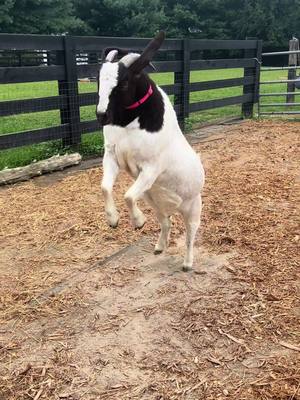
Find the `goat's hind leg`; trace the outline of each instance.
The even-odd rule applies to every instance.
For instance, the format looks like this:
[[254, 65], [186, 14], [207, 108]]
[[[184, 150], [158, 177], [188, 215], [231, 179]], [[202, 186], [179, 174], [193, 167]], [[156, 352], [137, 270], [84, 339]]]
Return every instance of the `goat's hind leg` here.
[[154, 254], [159, 254], [166, 250], [168, 246], [170, 232], [171, 226], [171, 221], [169, 216], [164, 216], [161, 214], [157, 213], [157, 215], [161, 228], [160, 234], [154, 250]]
[[192, 269], [193, 264], [194, 252], [194, 243], [195, 239], [200, 223], [201, 212], [202, 206], [201, 196], [200, 195], [193, 199], [183, 203], [181, 208], [181, 212], [183, 216], [186, 229], [186, 252], [184, 260], [183, 269], [184, 271], [188, 271]]
[[145, 193], [144, 198], [149, 205], [153, 208], [156, 214], [158, 220], [160, 224], [161, 229], [158, 240], [155, 246], [154, 253], [156, 255], [161, 253], [168, 248], [168, 244], [170, 231], [171, 227], [171, 223], [170, 216], [160, 210], [157, 203], [154, 201], [151, 195], [151, 191], [147, 192], [149, 193]]

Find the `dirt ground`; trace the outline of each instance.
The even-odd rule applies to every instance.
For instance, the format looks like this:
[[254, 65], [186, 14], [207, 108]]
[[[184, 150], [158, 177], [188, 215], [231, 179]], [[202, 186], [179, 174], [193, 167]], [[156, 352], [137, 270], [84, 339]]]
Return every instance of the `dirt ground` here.
[[181, 267], [184, 245], [183, 227], [179, 217], [174, 217], [170, 248], [165, 255], [154, 256], [152, 250], [159, 229], [150, 209], [144, 206], [149, 221], [141, 231], [132, 231], [122, 196], [130, 182], [124, 174], [120, 177], [115, 192], [121, 215], [120, 227], [114, 231], [104, 224], [103, 202], [98, 185], [103, 171], [100, 167], [44, 177], [0, 190], [0, 399], [92, 399], [189, 400], [212, 399], [271, 399], [300, 400], [300, 366], [299, 215], [299, 161], [300, 123], [271, 121], [259, 122], [252, 121], [232, 126], [217, 127], [213, 136], [197, 144], [197, 132], [191, 140], [203, 159], [207, 175], [201, 233], [197, 239], [195, 269], [193, 273], [182, 273]]

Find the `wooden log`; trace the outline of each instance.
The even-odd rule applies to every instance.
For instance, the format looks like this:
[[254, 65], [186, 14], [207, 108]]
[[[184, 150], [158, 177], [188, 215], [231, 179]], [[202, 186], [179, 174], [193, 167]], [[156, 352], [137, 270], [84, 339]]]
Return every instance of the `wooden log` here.
[[[294, 92], [295, 92], [295, 82], [288, 82], [287, 85], [287, 91], [288, 93], [286, 98], [286, 102], [288, 103], [292, 103], [296, 100], [294, 94], [290, 94]], [[297, 38], [293, 38], [293, 39], [289, 41], [289, 51], [295, 51], [299, 50], [299, 41]], [[289, 54], [289, 66], [292, 67], [296, 67], [297, 65], [297, 58], [298, 60], [297, 54]], [[294, 69], [289, 69], [288, 72], [288, 80], [295, 80], [297, 76], [296, 73], [296, 68]]]
[[10, 184], [14, 183], [28, 180], [36, 176], [64, 169], [70, 166], [77, 165], [81, 162], [82, 156], [78, 153], [61, 155], [56, 155], [48, 159], [42, 161], [36, 162], [24, 167], [20, 167], [11, 169], [5, 169], [0, 172], [0, 185]]

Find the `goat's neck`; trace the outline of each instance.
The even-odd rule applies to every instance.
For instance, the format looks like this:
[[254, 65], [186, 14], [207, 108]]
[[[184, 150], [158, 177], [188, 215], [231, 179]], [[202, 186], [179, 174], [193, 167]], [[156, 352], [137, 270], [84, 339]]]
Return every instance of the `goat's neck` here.
[[146, 130], [151, 133], [158, 132], [162, 128], [164, 113], [164, 103], [160, 92], [156, 85], [148, 76], [142, 75], [138, 83], [134, 101], [133, 103], [138, 101], [145, 96], [151, 84], [153, 92], [149, 98], [144, 103], [133, 109], [127, 109], [121, 106], [118, 110], [115, 117], [116, 126], [117, 125], [125, 127], [137, 118], [138, 120], [140, 128]]

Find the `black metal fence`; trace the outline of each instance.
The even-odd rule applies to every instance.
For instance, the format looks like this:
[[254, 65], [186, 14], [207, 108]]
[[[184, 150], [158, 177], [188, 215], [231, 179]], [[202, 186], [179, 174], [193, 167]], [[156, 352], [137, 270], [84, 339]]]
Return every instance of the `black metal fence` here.
[[[2, 53], [2, 61], [0, 69], [0, 82], [4, 84], [29, 82], [58, 81], [58, 96], [4, 101], [0, 101], [0, 117], [51, 110], [60, 110], [60, 125], [44, 128], [7, 134], [0, 136], [0, 149], [4, 149], [59, 139], [63, 140], [66, 145], [80, 144], [82, 134], [96, 131], [100, 129], [97, 120], [82, 121], [80, 117], [80, 106], [96, 105], [98, 98], [96, 92], [86, 93], [79, 93], [77, 79], [96, 76], [103, 48], [112, 46], [128, 48], [134, 51], [141, 51], [150, 39], [99, 37], [88, 37], [0, 34], [0, 61]], [[257, 40], [226, 40], [166, 39], [154, 63], [157, 72], [174, 72], [174, 83], [161, 87], [170, 95], [174, 95], [174, 107], [181, 125], [190, 113], [232, 105], [241, 104], [243, 117], [251, 117], [253, 113], [253, 105], [258, 101], [259, 63], [261, 56], [262, 42]], [[228, 68], [244, 68], [244, 77], [201, 82], [190, 82], [190, 72], [198, 70], [225, 69]], [[236, 87], [243, 86], [243, 95], [190, 103], [190, 93], [214, 89]], [[204, 55], [211, 51], [218, 51], [221, 58], [224, 51], [230, 52], [231, 58], [206, 59]], [[18, 61], [9, 65], [9, 54], [18, 53]], [[25, 67], [22, 63], [22, 56], [26, 61]], [[30, 54], [33, 54], [31, 63]]]

